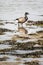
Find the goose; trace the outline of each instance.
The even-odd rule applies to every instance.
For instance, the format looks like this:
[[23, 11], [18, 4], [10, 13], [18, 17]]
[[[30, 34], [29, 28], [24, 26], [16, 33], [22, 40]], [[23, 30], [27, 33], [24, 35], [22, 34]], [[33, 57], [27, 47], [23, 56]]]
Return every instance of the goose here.
[[27, 15], [30, 13], [26, 12], [25, 13], [24, 15], [26, 16], [15, 19], [18, 20], [18, 24], [21, 23], [21, 24], [25, 23], [28, 19]]

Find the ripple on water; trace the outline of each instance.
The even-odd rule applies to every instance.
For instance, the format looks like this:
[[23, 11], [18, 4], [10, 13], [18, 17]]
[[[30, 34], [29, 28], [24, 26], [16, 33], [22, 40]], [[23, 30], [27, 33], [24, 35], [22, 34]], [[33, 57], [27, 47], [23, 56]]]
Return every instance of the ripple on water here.
[[1, 35], [0, 37], [0, 41], [8, 40], [12, 40], [10, 39], [12, 38], [7, 35]]
[[[36, 60], [40, 62], [40, 64], [43, 64], [42, 62], [43, 62], [43, 55], [42, 56], [41, 55], [37, 55], [37, 54], [41, 54], [42, 53], [42, 49], [35, 49], [33, 50], [32, 49], [31, 50], [28, 48], [28, 50], [25, 50], [25, 48], [27, 48], [25, 44], [25, 47], [23, 48], [23, 47], [21, 47], [22, 50], [20, 50], [20, 46], [18, 46], [16, 45], [16, 46], [19, 47], [17, 48], [16, 47], [14, 48], [15, 45], [14, 44], [16, 43], [14, 42], [14, 44], [13, 45], [10, 45], [9, 44], [7, 45], [7, 43], [5, 41], [6, 45], [5, 44], [0, 44], [0, 50], [3, 50], [4, 51], [4, 49], [6, 49], [4, 53], [2, 52], [2, 56], [0, 51], [0, 61], [8, 61], [8, 62], [15, 62], [16, 63], [16, 62], [20, 62], [21, 65], [26, 62], [30, 62], [31, 63], [31, 61], [36, 61]], [[23, 46], [24, 43], [30, 43], [31, 41], [32, 43], [35, 42], [36, 43], [38, 42], [38, 37], [34, 37], [31, 34], [34, 34], [35, 33], [37, 35], [36, 33], [38, 33], [39, 31], [43, 31], [43, 28], [40, 27], [41, 27], [36, 25], [36, 26], [35, 25], [27, 26], [27, 27], [25, 27], [25, 25], [24, 25], [24, 28], [26, 28], [26, 30], [29, 32], [27, 33], [28, 34], [28, 37], [31, 37], [27, 39], [25, 38], [25, 39], [23, 39], [22, 40], [20, 39], [19, 41], [18, 39], [16, 40], [17, 43], [16, 44], [18, 43], [18, 45], [19, 45], [20, 42], [22, 45], [21, 46]], [[0, 40], [6, 41], [5, 40], [11, 40], [13, 36], [15, 37], [16, 35], [20, 37], [22, 36], [23, 37], [23, 35], [21, 35], [21, 32], [20, 32], [16, 29], [16, 27], [15, 27], [16, 25], [8, 23], [7, 24], [4, 24], [4, 26], [2, 26], [2, 30], [4, 27], [5, 29], [11, 30], [11, 31], [4, 31], [4, 34], [3, 35], [0, 35]], [[35, 56], [34, 55], [30, 55], [30, 57], [29, 57], [29, 54], [32, 54], [33, 53], [33, 54], [36, 54]], [[34, 45], [34, 47], [40, 46], [39, 45]], [[15, 30], [16, 30], [16, 33], [15, 33]], [[12, 33], [11, 31], [13, 31]], [[9, 51], [8, 51], [9, 48]], [[30, 34], [30, 35], [29, 34]], [[27, 35], [26, 36], [27, 36]], [[31, 35], [31, 36], [30, 35]], [[32, 38], [31, 38], [32, 37]], [[13, 38], [14, 39], [14, 38]], [[23, 44], [22, 43], [23, 43]], [[12, 48], [12, 49], [11, 49]], [[15, 49], [16, 48], [16, 49]], [[24, 49], [24, 50], [23, 49]], [[5, 53], [5, 54], [4, 54]]]
[[11, 48], [11, 45], [0, 44], [0, 50], [3, 49]]

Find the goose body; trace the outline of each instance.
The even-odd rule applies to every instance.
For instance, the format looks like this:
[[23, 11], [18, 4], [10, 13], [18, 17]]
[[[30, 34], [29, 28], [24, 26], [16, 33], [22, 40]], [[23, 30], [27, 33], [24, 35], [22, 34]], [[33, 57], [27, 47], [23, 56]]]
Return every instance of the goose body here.
[[18, 20], [18, 23], [22, 23], [22, 24], [28, 20], [28, 16], [27, 18], [28, 13], [26, 12], [24, 17], [17, 18], [16, 20]]

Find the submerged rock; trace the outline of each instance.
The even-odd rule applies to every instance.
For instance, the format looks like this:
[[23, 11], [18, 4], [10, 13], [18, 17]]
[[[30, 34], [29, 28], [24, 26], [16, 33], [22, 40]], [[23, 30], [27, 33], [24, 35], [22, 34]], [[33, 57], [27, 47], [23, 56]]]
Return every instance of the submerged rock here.
[[33, 61], [29, 62], [26, 62], [23, 64], [28, 65], [39, 65], [38, 61]]
[[0, 32], [13, 32], [13, 31], [8, 29], [2, 28], [0, 28]]
[[0, 61], [5, 61], [9, 58], [5, 56], [1, 58], [0, 57]]
[[5, 33], [0, 31], [0, 35], [4, 35]]
[[0, 25], [4, 25], [4, 23], [0, 23]]
[[28, 23], [39, 24], [37, 25], [42, 24], [43, 24], [43, 21], [35, 21], [29, 20]]

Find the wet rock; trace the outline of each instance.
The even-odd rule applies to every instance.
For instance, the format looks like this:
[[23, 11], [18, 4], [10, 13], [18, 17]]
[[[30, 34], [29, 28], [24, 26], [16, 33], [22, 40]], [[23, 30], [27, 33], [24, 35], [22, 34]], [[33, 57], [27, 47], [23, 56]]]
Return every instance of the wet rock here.
[[5, 33], [0, 31], [0, 35], [4, 35]]
[[35, 44], [34, 47], [37, 47], [35, 48], [40, 47], [42, 46], [38, 44]]
[[36, 55], [32, 54], [34, 55], [30, 54], [24, 54], [20, 55], [22, 54], [17, 54], [18, 57], [25, 58], [40, 58], [40, 55], [37, 55], [35, 54]]
[[14, 22], [4, 22], [7, 24], [14, 24]]
[[25, 62], [25, 65], [38, 65], [40, 64], [36, 61], [33, 61], [29, 62]]
[[34, 23], [39, 24], [43, 24], [43, 21], [37, 21]]
[[8, 29], [2, 28], [0, 28], [0, 32], [13, 32], [13, 31]]
[[1, 58], [0, 57], [0, 61], [5, 61], [9, 58], [5, 56]]
[[33, 25], [42, 26], [43, 28], [43, 21], [31, 21], [31, 20], [27, 22], [26, 25]]
[[0, 25], [4, 25], [4, 23], [0, 23]]
[[43, 47], [43, 39], [39, 39], [38, 41], [41, 46]]
[[28, 55], [25, 57], [30, 58], [40, 58], [40, 55]]

